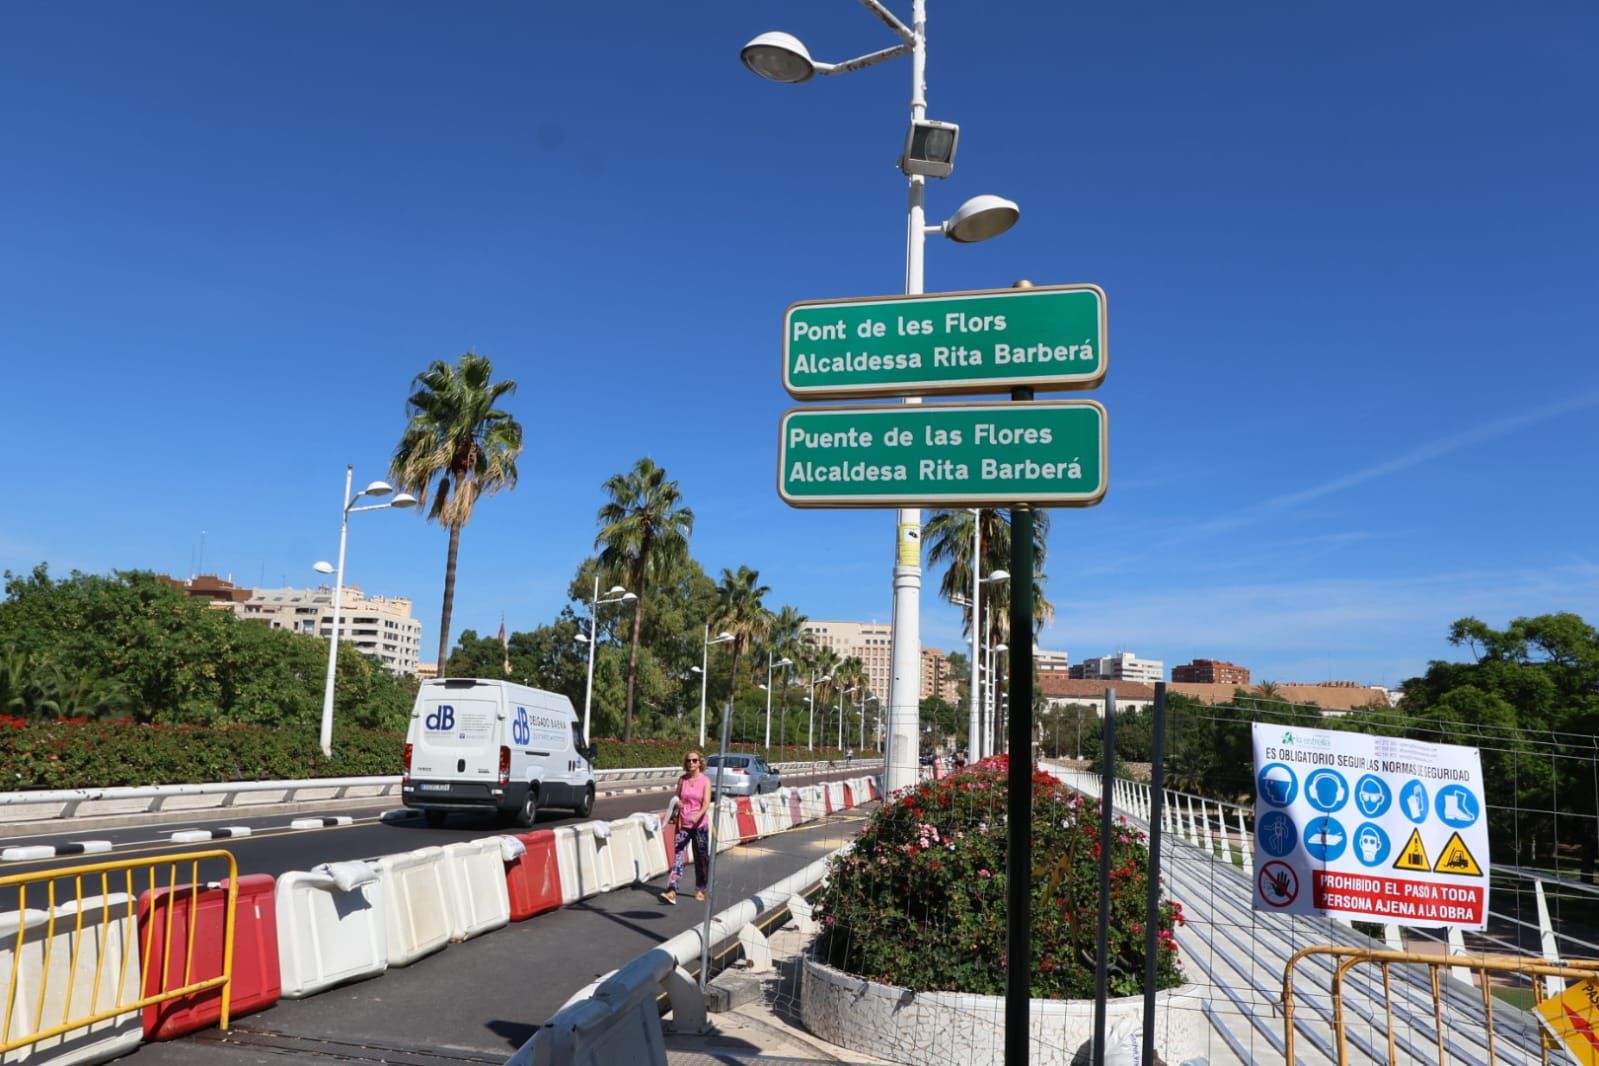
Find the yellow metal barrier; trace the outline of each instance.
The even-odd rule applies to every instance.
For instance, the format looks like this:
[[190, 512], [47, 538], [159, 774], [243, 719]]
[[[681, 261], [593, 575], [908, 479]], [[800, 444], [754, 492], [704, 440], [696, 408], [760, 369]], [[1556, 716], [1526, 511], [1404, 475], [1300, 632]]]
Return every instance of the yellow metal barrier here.
[[[11, 947], [10, 973], [0, 972], [5, 991], [0, 1004], [0, 1055], [151, 1006], [212, 989], [220, 989], [220, 1026], [225, 1029], [229, 1023], [238, 874], [232, 853], [213, 850], [170, 856], [99, 863], [0, 877], [0, 892], [16, 890], [16, 934], [0, 936], [0, 952]], [[195, 930], [199, 915], [199, 894], [208, 881], [228, 882], [221, 975], [194, 980]], [[102, 929], [107, 943], [113, 923], [124, 923], [112, 1005], [99, 1008], [107, 954], [84, 940]], [[182, 985], [163, 988], [174, 967], [173, 936], [177, 904], [188, 895]], [[59, 1013], [46, 1011], [58, 937], [66, 938], [65, 989]], [[141, 939], [136, 933], [139, 891], [166, 892], [165, 922], [156, 922], [153, 908]], [[26, 981], [23, 960], [31, 934], [43, 933], [36, 988]], [[87, 1005], [74, 1014], [73, 999], [79, 988], [79, 967], [86, 954], [95, 958]], [[30, 889], [46, 917], [29, 924]], [[159, 932], [161, 973], [147, 972]], [[84, 901], [98, 898], [98, 925], [94, 925], [95, 908], [84, 909]], [[137, 968], [130, 999], [130, 968], [137, 948]], [[202, 863], [219, 876], [202, 877]], [[126, 895], [126, 900], [111, 904], [114, 895]], [[158, 872], [166, 867], [164, 883]]]
[[[1348, 1066], [1347, 1018], [1343, 1002], [1344, 979], [1350, 970], [1361, 963], [1378, 963], [1381, 968], [1389, 1063], [1397, 1063], [1393, 1023], [1390, 975], [1390, 966], [1396, 964], [1428, 966], [1439, 1066], [1446, 1066], [1441, 977], [1441, 969], [1461, 967], [1479, 974], [1489, 1061], [1494, 1062], [1493, 998], [1490, 973], [1510, 973], [1528, 977], [1539, 1000], [1546, 998], [1545, 977], [1584, 979], [1599, 977], [1599, 960], [1569, 960], [1562, 964], [1552, 964], [1536, 958], [1508, 955], [1440, 955], [1334, 945], [1306, 947], [1291, 956], [1285, 970], [1282, 995], [1285, 1053], [1288, 1066], [1295, 1065], [1295, 1044], [1293, 979], [1295, 966], [1304, 958], [1320, 955], [1337, 959], [1331, 986], [1333, 1016], [1339, 1066]], [[1546, 1031], [1541, 1031], [1543, 1058], [1547, 1064], [1551, 1047], [1556, 1047]]]

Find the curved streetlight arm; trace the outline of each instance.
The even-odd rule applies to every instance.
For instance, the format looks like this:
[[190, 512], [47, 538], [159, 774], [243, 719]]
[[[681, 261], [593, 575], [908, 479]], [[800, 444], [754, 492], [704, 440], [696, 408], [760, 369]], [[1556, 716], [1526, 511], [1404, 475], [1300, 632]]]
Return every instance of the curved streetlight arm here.
[[850, 59], [840, 63], [826, 63], [812, 60], [816, 74], [826, 75], [845, 74], [881, 63], [905, 55], [912, 54], [912, 45], [909, 42]]
[[911, 45], [915, 41], [914, 32], [901, 21], [893, 12], [888, 9], [878, 0], [862, 0], [863, 5], [879, 17], [907, 45]]

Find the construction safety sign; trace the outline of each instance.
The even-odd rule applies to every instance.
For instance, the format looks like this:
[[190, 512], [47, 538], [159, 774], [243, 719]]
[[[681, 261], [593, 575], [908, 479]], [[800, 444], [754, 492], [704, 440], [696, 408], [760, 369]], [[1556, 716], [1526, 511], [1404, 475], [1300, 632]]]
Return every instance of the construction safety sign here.
[[1253, 728], [1255, 781], [1255, 909], [1293, 914], [1324, 914], [1350, 919], [1420, 926], [1486, 927], [1490, 862], [1479, 749], [1355, 733], [1254, 723]]

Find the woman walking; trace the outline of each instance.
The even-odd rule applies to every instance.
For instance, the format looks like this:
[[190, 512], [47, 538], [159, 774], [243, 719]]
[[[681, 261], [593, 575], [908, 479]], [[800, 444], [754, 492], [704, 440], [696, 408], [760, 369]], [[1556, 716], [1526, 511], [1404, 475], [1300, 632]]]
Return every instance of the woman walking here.
[[677, 886], [682, 876], [685, 852], [692, 845], [696, 884], [695, 899], [704, 900], [709, 857], [708, 818], [711, 810], [709, 778], [702, 772], [704, 760], [701, 752], [694, 750], [686, 753], [673, 804], [675, 811], [674, 861], [663, 898], [669, 905], [677, 902]]

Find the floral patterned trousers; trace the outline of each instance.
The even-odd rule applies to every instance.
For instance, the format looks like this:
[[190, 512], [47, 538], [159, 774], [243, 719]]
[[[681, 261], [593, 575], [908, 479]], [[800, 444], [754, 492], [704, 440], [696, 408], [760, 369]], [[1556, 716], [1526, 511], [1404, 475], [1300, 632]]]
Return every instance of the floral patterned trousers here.
[[708, 836], [708, 823], [703, 823], [695, 829], [676, 829], [674, 841], [674, 860], [667, 887], [674, 891], [682, 876], [686, 851], [692, 842], [696, 889], [703, 891], [707, 885], [709, 847]]

